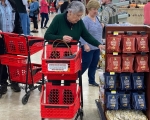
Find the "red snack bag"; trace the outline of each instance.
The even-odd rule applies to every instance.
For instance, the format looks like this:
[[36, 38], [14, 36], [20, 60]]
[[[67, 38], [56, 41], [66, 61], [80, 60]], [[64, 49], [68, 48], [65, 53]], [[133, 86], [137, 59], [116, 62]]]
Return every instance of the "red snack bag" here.
[[145, 56], [141, 55], [137, 55], [136, 58], [135, 71], [138, 72], [149, 72], [148, 61], [148, 55], [143, 55]]
[[134, 72], [133, 69], [134, 55], [129, 55], [131, 56], [124, 54], [122, 56], [122, 72]]
[[123, 39], [123, 48], [122, 52], [125, 53], [136, 53], [135, 44], [135, 37], [134, 36], [130, 37], [132, 36], [124, 36]]
[[148, 41], [148, 36], [146, 35], [144, 36], [136, 36], [136, 41], [137, 39], [136, 45], [137, 43], [136, 47], [137, 45], [137, 52], [149, 52]]
[[121, 72], [121, 56], [119, 55], [114, 55], [108, 54], [107, 57], [107, 66], [106, 70], [109, 72]]
[[120, 48], [121, 36], [115, 36], [111, 35], [113, 36], [109, 35], [108, 34], [107, 41], [107, 52], [110, 53], [116, 52], [120, 52]]

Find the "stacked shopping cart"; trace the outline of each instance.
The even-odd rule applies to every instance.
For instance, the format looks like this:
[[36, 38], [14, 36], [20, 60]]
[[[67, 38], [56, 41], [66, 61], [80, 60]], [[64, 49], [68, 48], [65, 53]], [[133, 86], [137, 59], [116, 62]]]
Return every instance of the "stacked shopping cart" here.
[[0, 33], [3, 37], [4, 38], [5, 46], [6, 51], [5, 54], [0, 56], [0, 61], [2, 65], [7, 65], [8, 69], [9, 77], [10, 81], [12, 81], [25, 84], [25, 91], [26, 93], [22, 99], [22, 103], [25, 104], [28, 102], [28, 99], [30, 95], [30, 92], [35, 89], [38, 88], [40, 89], [41, 85], [34, 85], [42, 79], [42, 75], [41, 71], [42, 69], [40, 64], [37, 64], [31, 63], [31, 59], [30, 56], [34, 54], [43, 49], [44, 38], [25, 36], [16, 34], [8, 33]]
[[[62, 41], [58, 40], [54, 41], [49, 41], [49, 45], [44, 45], [44, 48], [42, 58], [42, 74], [43, 84], [41, 96], [41, 116], [42, 120], [46, 118], [57, 119], [70, 119], [75, 118], [75, 120], [80, 116], [81, 120], [82, 120], [83, 116], [83, 100], [82, 87], [81, 66], [81, 51], [77, 44], [78, 44], [77, 41], [73, 41], [70, 43], [66, 43]], [[71, 80], [69, 81], [73, 80], [76, 81], [79, 77], [79, 84], [75, 83], [70, 84], [70, 86], [63, 85], [63, 84], [58, 85], [54, 85], [49, 81], [51, 80], [55, 81], [60, 80], [65, 80], [63, 81]], [[48, 81], [45, 85], [44, 82], [46, 76]]]

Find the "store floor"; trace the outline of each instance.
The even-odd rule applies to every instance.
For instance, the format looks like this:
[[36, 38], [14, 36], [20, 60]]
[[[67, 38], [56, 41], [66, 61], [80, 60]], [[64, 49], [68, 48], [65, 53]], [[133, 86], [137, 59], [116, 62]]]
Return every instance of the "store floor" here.
[[[25, 91], [22, 89], [20, 93], [16, 93], [12, 91], [10, 87], [8, 87], [8, 91], [5, 95], [4, 94], [0, 100], [0, 120], [41, 120], [40, 111], [40, 91], [39, 93], [38, 89], [34, 90], [31, 94], [27, 104], [25, 105], [23, 105], [21, 101], [23, 96], [25, 95]], [[93, 87], [88, 85], [88, 82], [87, 73], [85, 73], [82, 78], [83, 78], [83, 88], [84, 106], [84, 120], [100, 120], [95, 102], [95, 99], [98, 99], [99, 93], [99, 88], [97, 87]], [[40, 63], [41, 61], [41, 56], [42, 52], [41, 51], [36, 54], [32, 56], [32, 62]], [[45, 30], [39, 28], [39, 33], [37, 34], [33, 34], [36, 36], [43, 36], [45, 32]], [[51, 15], [50, 19], [51, 21], [54, 15]], [[99, 82], [98, 77], [97, 77], [96, 81]], [[40, 28], [40, 24], [39, 22], [39, 26]], [[32, 24], [31, 27], [32, 29]], [[49, 120], [48, 118], [47, 120]]]

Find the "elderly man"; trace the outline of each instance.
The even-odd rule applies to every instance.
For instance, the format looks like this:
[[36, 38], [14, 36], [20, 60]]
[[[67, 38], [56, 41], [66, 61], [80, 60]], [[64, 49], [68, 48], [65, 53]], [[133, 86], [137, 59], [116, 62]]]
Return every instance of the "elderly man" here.
[[[23, 33], [21, 26], [19, 14], [17, 11], [17, 9], [15, 5], [15, 2], [12, 0], [0, 0], [0, 31], [3, 32], [9, 32], [21, 34]], [[5, 94], [7, 91], [7, 87], [8, 83], [7, 82], [8, 78], [7, 67], [3, 65], [3, 66], [0, 63], [0, 71], [2, 67], [3, 67], [0, 82], [0, 92], [1, 94]], [[0, 34], [0, 55], [4, 54], [4, 40]], [[19, 89], [18, 83], [12, 82], [11, 87], [14, 91], [15, 92], [20, 92], [20, 87]]]
[[105, 38], [105, 27], [104, 26], [107, 24], [111, 24], [118, 23], [118, 11], [117, 6], [112, 4], [112, 0], [102, 0], [102, 5], [100, 9], [99, 16], [99, 18], [100, 20], [103, 25], [104, 28], [103, 33], [103, 38]]

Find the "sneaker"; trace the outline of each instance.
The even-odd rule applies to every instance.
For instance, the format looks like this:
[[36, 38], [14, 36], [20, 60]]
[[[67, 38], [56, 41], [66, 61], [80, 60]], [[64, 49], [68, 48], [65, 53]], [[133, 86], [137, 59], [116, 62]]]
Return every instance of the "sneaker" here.
[[41, 27], [41, 29], [45, 29], [45, 27]]
[[3, 84], [5, 85], [0, 85], [0, 94], [6, 94], [7, 90], [7, 85]]
[[15, 92], [20, 92], [21, 90], [18, 84], [19, 83], [12, 83], [11, 85], [11, 89]]
[[98, 84], [95, 82], [96, 83], [91, 83], [93, 84], [89, 83], [89, 86], [97, 86], [98, 88], [99, 84]]
[[46, 25], [44, 28], [48, 28]]

